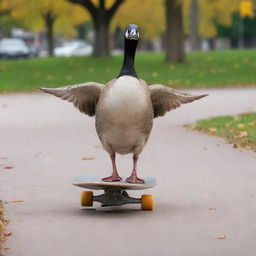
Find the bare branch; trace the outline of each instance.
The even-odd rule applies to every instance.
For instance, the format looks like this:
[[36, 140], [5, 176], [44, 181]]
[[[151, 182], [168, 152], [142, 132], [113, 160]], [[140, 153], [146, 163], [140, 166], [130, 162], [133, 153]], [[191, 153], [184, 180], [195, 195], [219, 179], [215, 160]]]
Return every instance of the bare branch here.
[[125, 0], [116, 0], [114, 4], [112, 6], [108, 11], [110, 18], [112, 17], [120, 6]]
[[86, 9], [87, 7], [87, 9], [92, 16], [96, 16], [95, 15], [97, 11], [97, 10], [93, 3], [89, 0], [68, 0], [71, 2], [77, 4], [79, 4], [85, 7]]
[[100, 0], [100, 8], [105, 9], [105, 0]]

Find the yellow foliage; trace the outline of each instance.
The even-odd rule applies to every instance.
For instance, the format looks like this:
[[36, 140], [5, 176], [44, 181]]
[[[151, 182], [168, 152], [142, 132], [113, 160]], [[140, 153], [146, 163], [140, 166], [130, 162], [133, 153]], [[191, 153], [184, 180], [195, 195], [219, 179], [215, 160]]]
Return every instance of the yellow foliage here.
[[26, 26], [30, 29], [38, 31], [43, 29], [45, 25], [43, 20], [41, 16], [49, 10], [57, 16], [55, 27], [56, 32], [67, 35], [72, 35], [75, 33], [74, 26], [82, 23], [89, 20], [89, 16], [86, 10], [78, 5], [71, 4], [70, 2], [63, 0], [46, 0], [42, 1], [34, 0], [11, 0], [13, 10], [11, 14], [13, 19], [19, 19], [23, 21]]
[[254, 17], [254, 8], [252, 0], [241, 0], [240, 3], [239, 9], [240, 11], [240, 16], [243, 17], [252, 17], [250, 18]]
[[139, 25], [140, 29], [140, 33], [142, 33], [144, 38], [153, 38], [161, 35], [164, 30], [164, 9], [163, 0], [148, 0], [144, 1], [130, 0], [126, 0], [121, 6], [118, 10], [116, 14], [112, 23], [112, 29], [117, 26], [121, 26], [119, 27], [124, 28], [128, 25], [126, 24], [134, 23]]
[[[216, 36], [217, 30], [215, 24], [219, 23], [230, 27], [232, 20], [232, 13], [239, 10], [239, 4], [240, 0], [198, 0], [199, 7], [200, 11], [199, 20], [199, 29], [201, 37], [205, 37], [210, 38]], [[190, 8], [191, 0], [183, 0], [184, 5], [185, 33], [189, 33], [189, 26]]]

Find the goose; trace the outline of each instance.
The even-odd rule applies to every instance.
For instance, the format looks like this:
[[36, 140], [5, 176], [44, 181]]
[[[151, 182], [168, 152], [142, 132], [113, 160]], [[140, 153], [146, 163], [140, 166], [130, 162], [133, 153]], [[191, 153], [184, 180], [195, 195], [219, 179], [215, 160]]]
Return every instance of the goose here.
[[134, 62], [135, 54], [139, 38], [138, 26], [134, 24], [130, 24], [126, 29], [124, 35], [125, 46], [123, 64], [120, 72], [118, 76], [104, 85], [96, 82], [89, 82], [56, 88], [38, 88], [42, 91], [56, 96], [73, 103], [81, 112], [90, 116], [95, 116], [95, 125], [98, 136], [104, 149], [109, 153], [112, 163], [112, 175], [101, 180], [105, 182], [120, 181], [122, 180], [117, 170], [115, 158], [117, 154], [133, 154], [133, 167], [131, 175], [125, 181], [129, 183], [144, 183], [144, 180], [137, 176], [137, 166], [138, 158], [148, 140], [153, 124], [153, 119], [165, 115], [165, 113], [182, 105], [204, 97], [208, 95], [200, 95], [194, 96], [187, 93], [180, 92], [166, 86], [159, 84], [148, 85], [145, 81], [139, 78], [134, 67]]

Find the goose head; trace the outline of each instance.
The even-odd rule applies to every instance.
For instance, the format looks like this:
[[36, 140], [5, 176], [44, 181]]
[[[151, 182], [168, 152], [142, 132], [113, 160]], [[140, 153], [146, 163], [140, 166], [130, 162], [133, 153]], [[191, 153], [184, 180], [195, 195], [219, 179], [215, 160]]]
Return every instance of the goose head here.
[[136, 24], [129, 24], [126, 29], [125, 34], [125, 38], [128, 40], [139, 40], [139, 36], [138, 27]]

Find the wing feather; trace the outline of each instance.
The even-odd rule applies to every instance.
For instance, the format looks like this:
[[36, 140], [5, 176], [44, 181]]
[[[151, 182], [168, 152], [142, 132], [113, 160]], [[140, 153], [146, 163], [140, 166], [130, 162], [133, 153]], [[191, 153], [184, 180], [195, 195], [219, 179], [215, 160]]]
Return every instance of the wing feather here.
[[87, 83], [79, 84], [68, 86], [61, 87], [57, 88], [40, 88], [38, 89], [42, 91], [53, 95], [59, 97], [64, 100], [66, 100], [73, 103], [75, 107], [79, 109], [81, 112], [86, 114], [90, 116], [94, 116], [95, 114], [96, 105], [98, 101], [102, 89], [103, 89], [104, 85], [99, 83], [93, 82], [89, 82]]
[[207, 94], [201, 95], [193, 95], [186, 93], [180, 92], [166, 86], [158, 84], [153, 84], [155, 85], [150, 85], [149, 88], [151, 95], [151, 99], [154, 111], [154, 117], [162, 116], [167, 112], [173, 109], [175, 109], [183, 104], [189, 103], [195, 100], [197, 100], [206, 96], [207, 96]]

